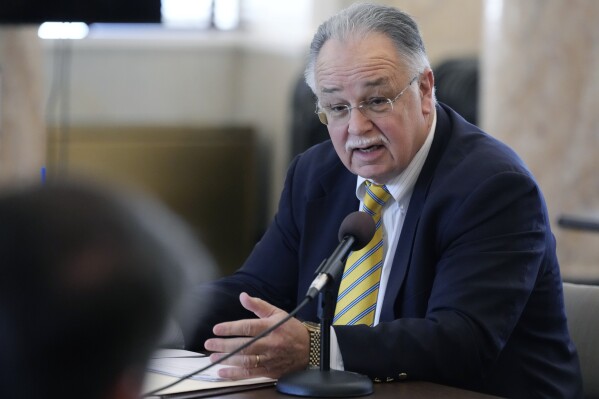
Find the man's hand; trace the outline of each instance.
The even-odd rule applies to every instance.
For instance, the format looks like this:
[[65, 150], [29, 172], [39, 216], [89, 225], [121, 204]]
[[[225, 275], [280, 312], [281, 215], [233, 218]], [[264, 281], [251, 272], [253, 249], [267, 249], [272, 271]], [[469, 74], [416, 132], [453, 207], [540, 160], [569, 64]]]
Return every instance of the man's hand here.
[[[285, 374], [306, 368], [308, 364], [309, 344], [309, 333], [302, 323], [293, 317], [267, 336], [262, 338], [239, 353], [226, 360], [223, 364], [233, 366], [219, 370], [219, 376], [224, 378], [241, 379], [262, 376], [273, 378], [278, 378]], [[287, 316], [286, 312], [260, 299], [251, 297], [244, 292], [240, 296], [240, 301], [243, 307], [257, 315], [260, 319], [248, 319], [222, 323], [215, 325], [213, 329], [214, 334], [222, 338], [216, 338], [208, 339], [205, 343], [206, 350], [214, 352], [210, 357], [211, 361], [216, 361]]]

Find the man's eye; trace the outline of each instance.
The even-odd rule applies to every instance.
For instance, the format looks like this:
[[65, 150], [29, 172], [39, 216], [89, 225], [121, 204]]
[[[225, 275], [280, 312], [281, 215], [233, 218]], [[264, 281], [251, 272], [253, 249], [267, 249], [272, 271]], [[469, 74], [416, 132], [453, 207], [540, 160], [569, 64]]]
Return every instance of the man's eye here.
[[342, 113], [347, 111], [347, 106], [343, 105], [333, 105], [329, 107], [329, 108], [332, 113]]
[[388, 99], [383, 97], [374, 97], [376, 98], [372, 98], [367, 101], [366, 106], [371, 112], [385, 112], [389, 110], [389, 106], [390, 104]]
[[368, 106], [376, 106], [383, 105], [388, 103], [388, 99], [383, 97], [374, 97], [376, 98], [372, 98], [367, 101]]

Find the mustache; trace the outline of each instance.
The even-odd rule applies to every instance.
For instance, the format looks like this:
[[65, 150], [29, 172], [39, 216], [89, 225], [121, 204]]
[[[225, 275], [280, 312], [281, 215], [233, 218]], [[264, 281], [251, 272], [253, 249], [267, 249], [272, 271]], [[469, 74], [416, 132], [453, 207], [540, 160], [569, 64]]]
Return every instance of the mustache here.
[[376, 145], [389, 145], [389, 140], [385, 136], [381, 135], [376, 135], [376, 136], [364, 138], [361, 137], [349, 139], [345, 144], [345, 148], [346, 152], [350, 152], [355, 149], [365, 148]]

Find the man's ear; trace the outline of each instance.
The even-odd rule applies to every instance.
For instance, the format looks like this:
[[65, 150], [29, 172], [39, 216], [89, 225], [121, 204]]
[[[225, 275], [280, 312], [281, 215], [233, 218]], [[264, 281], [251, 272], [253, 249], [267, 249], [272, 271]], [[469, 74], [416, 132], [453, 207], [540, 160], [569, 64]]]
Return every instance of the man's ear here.
[[139, 399], [142, 393], [142, 388], [144, 375], [143, 371], [135, 370], [125, 370], [115, 382], [112, 389], [110, 389], [106, 399]]
[[433, 72], [430, 68], [426, 68], [424, 72], [421, 75], [418, 81], [419, 87], [419, 91], [421, 99], [421, 105], [422, 111], [424, 115], [428, 115], [433, 112], [434, 106], [434, 77]]

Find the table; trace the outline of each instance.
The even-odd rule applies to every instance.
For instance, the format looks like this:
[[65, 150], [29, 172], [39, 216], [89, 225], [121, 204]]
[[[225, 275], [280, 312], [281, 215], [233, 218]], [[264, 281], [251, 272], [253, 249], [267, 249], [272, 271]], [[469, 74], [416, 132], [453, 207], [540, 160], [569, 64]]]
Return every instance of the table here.
[[[440, 398], [447, 399], [489, 399], [498, 397], [433, 383], [420, 381], [411, 381], [409, 382], [377, 383], [374, 386], [374, 394], [362, 398], [372, 399], [403, 398], [410, 399], [436, 399]], [[274, 387], [267, 387], [247, 391], [215, 396], [211, 398], [232, 399], [283, 399], [298, 398], [300, 397], [286, 395], [276, 391]]]

